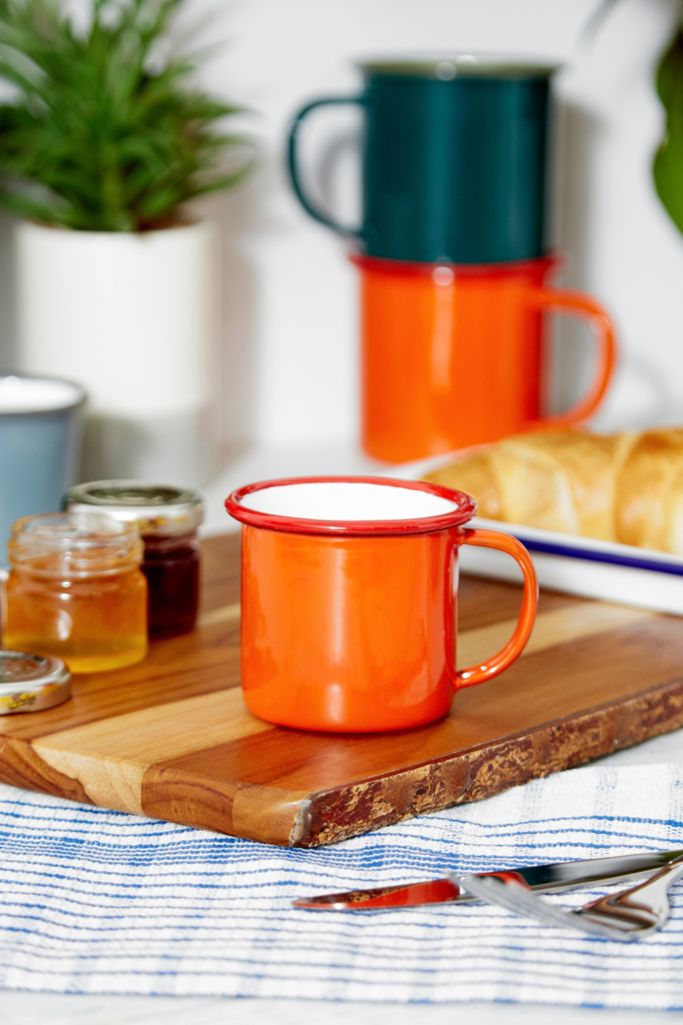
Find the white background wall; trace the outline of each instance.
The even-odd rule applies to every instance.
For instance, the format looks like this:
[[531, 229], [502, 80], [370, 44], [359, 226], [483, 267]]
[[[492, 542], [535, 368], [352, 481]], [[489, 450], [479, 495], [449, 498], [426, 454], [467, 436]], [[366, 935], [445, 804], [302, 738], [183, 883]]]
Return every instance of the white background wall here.
[[[355, 273], [346, 259], [344, 243], [307, 217], [292, 197], [285, 174], [283, 154], [287, 125], [296, 108], [313, 96], [356, 91], [360, 83], [353, 57], [422, 51], [486, 50], [556, 59], [566, 65], [556, 79], [559, 118], [554, 234], [567, 259], [562, 283], [591, 291], [611, 311], [618, 327], [622, 354], [617, 379], [598, 422], [605, 426], [683, 421], [683, 241], [657, 201], [651, 181], [649, 164], [663, 124], [653, 85], [653, 67], [674, 23], [679, 0], [619, 0], [588, 49], [578, 47], [579, 34], [598, 0], [188, 0], [186, 19], [204, 24], [203, 37], [217, 43], [215, 54], [200, 73], [204, 85], [255, 110], [247, 120], [261, 143], [261, 166], [247, 185], [213, 201], [209, 208], [225, 228], [224, 335], [221, 345], [224, 430], [229, 442], [290, 446], [352, 442], [357, 433], [357, 307]], [[552, 390], [558, 404], [568, 403], [589, 370], [588, 343], [582, 332], [559, 331]], [[357, 162], [347, 146], [329, 180], [329, 200], [349, 218], [353, 219]], [[351, 114], [336, 121], [321, 118], [306, 137], [312, 172], [334, 133], [347, 137], [356, 124]], [[4, 259], [0, 324], [6, 352], [12, 324], [11, 268]]]

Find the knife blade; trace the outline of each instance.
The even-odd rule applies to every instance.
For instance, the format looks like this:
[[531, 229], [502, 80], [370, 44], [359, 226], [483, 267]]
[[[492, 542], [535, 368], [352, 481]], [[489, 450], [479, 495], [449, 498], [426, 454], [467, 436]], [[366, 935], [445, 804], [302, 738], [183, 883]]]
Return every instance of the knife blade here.
[[[683, 854], [683, 848], [664, 851], [655, 851], [514, 868], [474, 874], [475, 878], [506, 875], [526, 888], [541, 892], [556, 892], [597, 882], [610, 882], [643, 874], [661, 868]], [[470, 874], [454, 873], [441, 878], [418, 882], [297, 898], [291, 903], [298, 908], [324, 910], [370, 910], [422, 906], [432, 904], [473, 902], [478, 899], [467, 892], [467, 879]]]

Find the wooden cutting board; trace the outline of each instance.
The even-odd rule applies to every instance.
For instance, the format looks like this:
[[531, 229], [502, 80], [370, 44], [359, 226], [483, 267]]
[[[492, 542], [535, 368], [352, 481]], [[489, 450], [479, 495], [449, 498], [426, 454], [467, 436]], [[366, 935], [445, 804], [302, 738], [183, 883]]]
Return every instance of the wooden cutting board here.
[[[0, 781], [77, 800], [281, 845], [308, 846], [331, 843], [410, 816], [490, 796], [509, 787], [597, 757], [683, 725], [683, 622], [679, 618], [549, 593], [543, 594], [537, 625], [523, 659], [495, 681], [457, 694], [451, 716], [438, 724], [396, 734], [333, 736], [272, 727], [252, 717], [244, 708], [239, 685], [239, 560], [237, 535], [225, 535], [205, 542], [203, 609], [197, 629], [191, 634], [154, 644], [144, 664], [114, 673], [76, 677], [72, 700], [50, 711], [0, 717]], [[512, 629], [520, 592], [512, 585], [465, 577], [461, 580], [459, 662], [468, 665], [494, 652]]]

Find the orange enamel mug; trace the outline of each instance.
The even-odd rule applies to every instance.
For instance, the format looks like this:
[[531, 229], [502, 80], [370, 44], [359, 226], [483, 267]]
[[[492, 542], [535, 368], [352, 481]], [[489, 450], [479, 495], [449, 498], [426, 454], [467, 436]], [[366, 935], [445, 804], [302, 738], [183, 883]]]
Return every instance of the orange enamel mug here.
[[[421, 264], [351, 255], [351, 261], [360, 269], [362, 446], [371, 456], [391, 462], [411, 461], [490, 441], [528, 429], [567, 426], [586, 421], [599, 406], [609, 385], [615, 364], [615, 336], [609, 316], [598, 303], [583, 293], [554, 288], [547, 282], [559, 262], [554, 256], [513, 263], [486, 265]], [[593, 330], [597, 347], [596, 371], [588, 392], [575, 407], [558, 416], [543, 416], [547, 368], [544, 315], [552, 310], [586, 319]]]
[[[251, 713], [271, 723], [308, 730], [339, 732], [393, 731], [432, 722], [448, 714], [456, 690], [495, 678], [519, 656], [531, 634], [537, 605], [537, 581], [531, 557], [517, 540], [501, 532], [467, 527], [476, 509], [469, 495], [432, 484], [378, 477], [316, 477], [264, 481], [235, 490], [226, 501], [227, 511], [243, 524], [241, 596], [241, 665], [244, 699]], [[462, 544], [500, 549], [518, 561], [524, 582], [519, 620], [509, 641], [481, 665], [456, 669], [458, 554]]]

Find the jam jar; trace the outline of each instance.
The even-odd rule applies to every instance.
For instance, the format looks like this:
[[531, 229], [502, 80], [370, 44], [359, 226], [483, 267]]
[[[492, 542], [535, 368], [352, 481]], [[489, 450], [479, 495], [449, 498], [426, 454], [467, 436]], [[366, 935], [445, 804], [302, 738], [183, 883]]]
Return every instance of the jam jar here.
[[112, 480], [81, 484], [70, 489], [66, 496], [67, 509], [81, 511], [97, 509], [123, 522], [134, 523], [142, 536], [144, 549], [142, 569], [148, 583], [148, 628], [151, 637], [166, 637], [189, 631], [195, 624], [199, 607], [200, 553], [197, 530], [203, 520], [204, 508], [201, 497], [194, 491], [177, 487], [122, 480]]
[[147, 650], [147, 584], [140, 570], [143, 547], [136, 528], [102, 514], [62, 512], [24, 517], [14, 523], [8, 547], [10, 569], [6, 587], [6, 607], [3, 637], [5, 647], [63, 659], [73, 674], [116, 669], [143, 660]]

